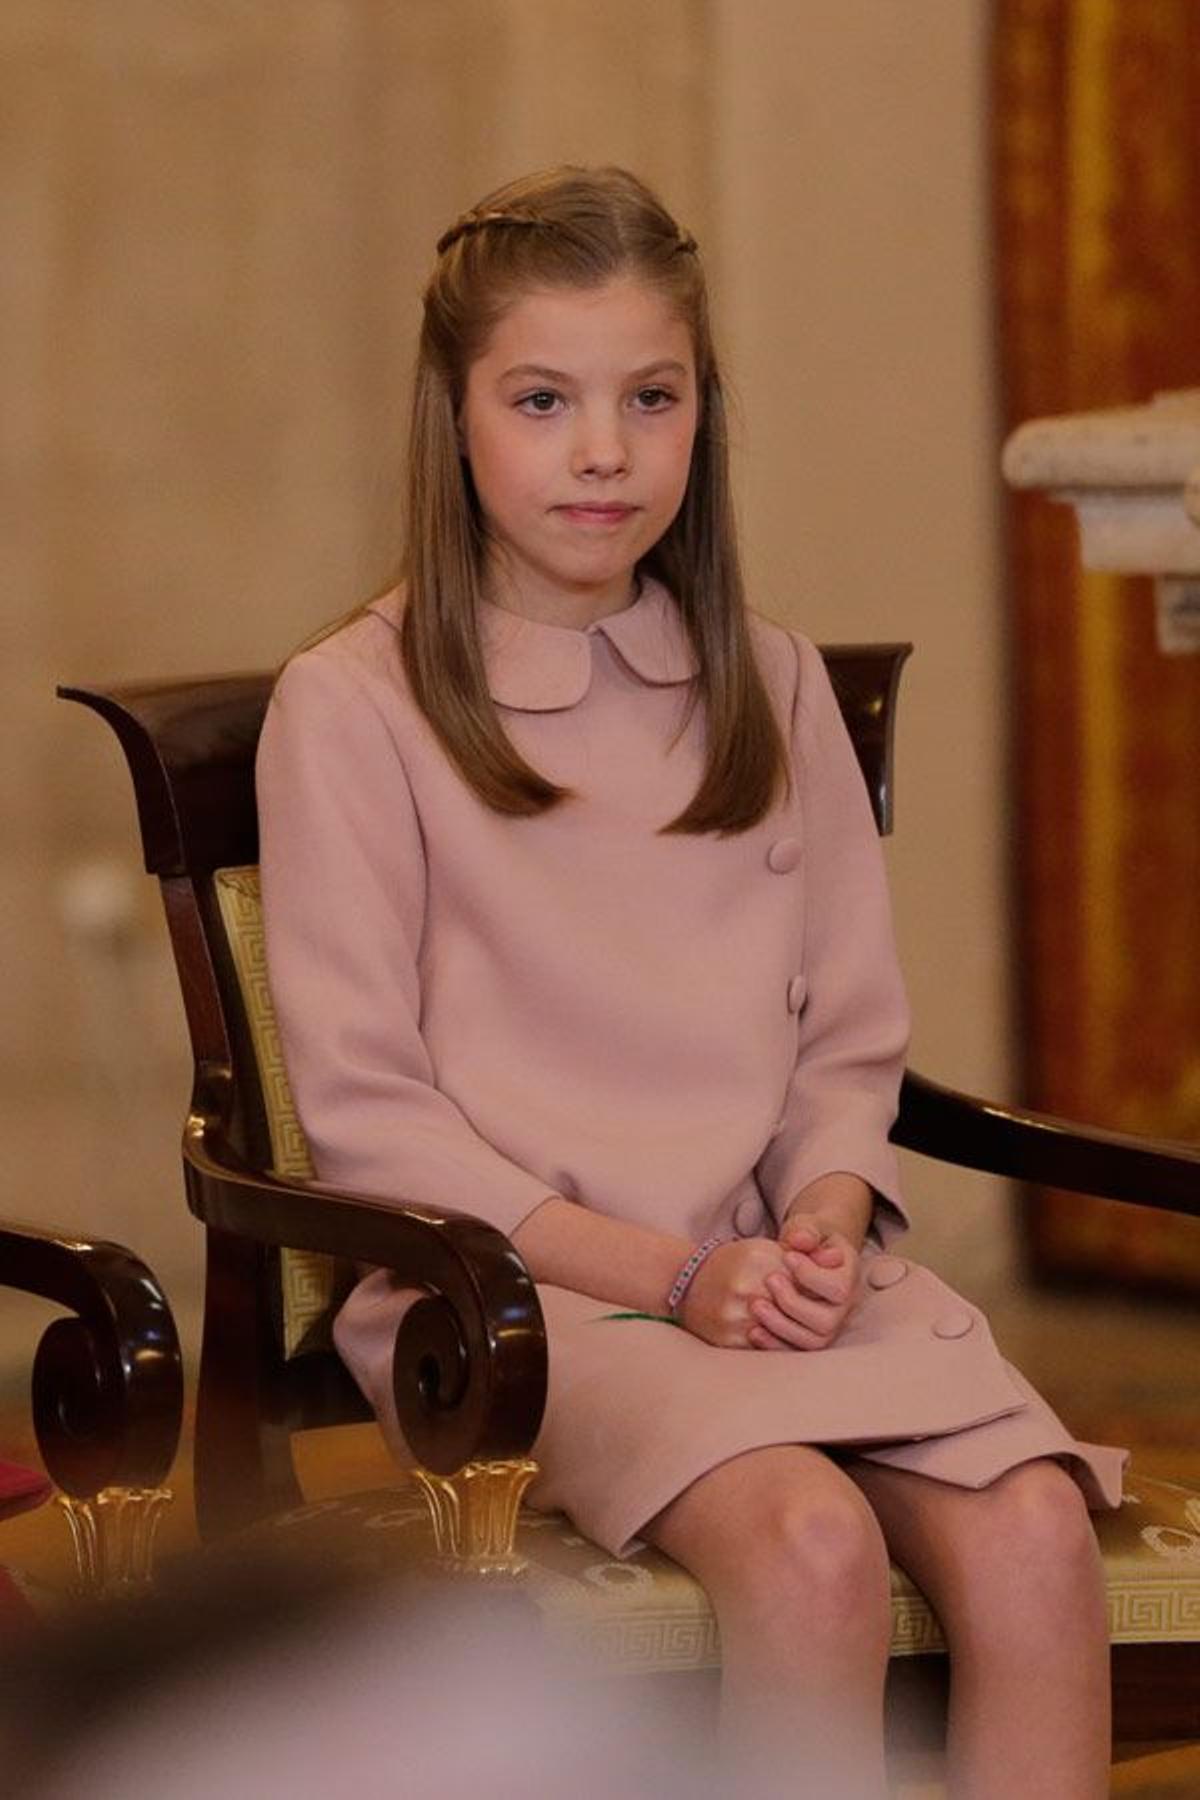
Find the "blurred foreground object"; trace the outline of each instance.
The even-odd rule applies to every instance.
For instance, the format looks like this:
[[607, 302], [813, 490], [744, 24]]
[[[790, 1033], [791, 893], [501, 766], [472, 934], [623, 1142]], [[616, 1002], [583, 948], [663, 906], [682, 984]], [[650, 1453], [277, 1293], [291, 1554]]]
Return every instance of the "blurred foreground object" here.
[[50, 1627], [6, 1679], [0, 1699], [0, 1758], [7, 1795], [32, 1800], [126, 1800], [127, 1795], [170, 1794], [173, 1800], [257, 1800], [276, 1794], [307, 1800], [345, 1792], [364, 1800], [435, 1796], [442, 1800], [561, 1800], [562, 1796], [656, 1795], [665, 1800], [717, 1800], [704, 1778], [701, 1746], [684, 1736], [677, 1716], [628, 1683], [599, 1682], [585, 1660], [550, 1652], [512, 1599], [474, 1585], [433, 1593], [419, 1582], [385, 1583], [372, 1589], [259, 1546], [250, 1554], [209, 1554], [175, 1570], [144, 1600], [96, 1607]]

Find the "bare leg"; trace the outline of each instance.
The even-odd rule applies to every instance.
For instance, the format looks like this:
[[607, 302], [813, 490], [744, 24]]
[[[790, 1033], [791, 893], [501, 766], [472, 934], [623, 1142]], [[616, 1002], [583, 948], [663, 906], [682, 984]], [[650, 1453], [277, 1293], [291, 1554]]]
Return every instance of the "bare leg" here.
[[1111, 1724], [1108, 1631], [1099, 1553], [1080, 1490], [1062, 1468], [1042, 1459], [1014, 1469], [981, 1492], [955, 1488], [912, 1473], [856, 1460], [848, 1470], [871, 1502], [894, 1558], [921, 1587], [942, 1621], [951, 1649], [951, 1705], [948, 1750], [949, 1792], [974, 1799], [1099, 1800], [1108, 1793]]
[[722, 1791], [755, 1800], [810, 1793], [845, 1800], [873, 1800], [885, 1794], [882, 1701], [891, 1625], [887, 1552], [878, 1524], [855, 1484], [820, 1452], [803, 1447], [779, 1446], [744, 1453], [704, 1475], [652, 1521], [642, 1534], [691, 1571], [707, 1590], [717, 1615], [722, 1645], [721, 1736], [726, 1769]]

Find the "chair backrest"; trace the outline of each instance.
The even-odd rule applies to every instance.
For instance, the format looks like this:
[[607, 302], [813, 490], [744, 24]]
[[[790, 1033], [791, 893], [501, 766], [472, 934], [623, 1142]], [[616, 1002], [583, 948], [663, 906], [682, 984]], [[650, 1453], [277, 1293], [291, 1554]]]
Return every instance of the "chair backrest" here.
[[214, 871], [224, 867], [256, 864], [259, 850], [253, 769], [258, 739], [273, 683], [271, 673], [255, 673], [100, 689], [60, 686], [59, 696], [91, 707], [112, 726], [124, 750], [134, 788], [145, 868], [159, 878], [198, 1078], [214, 1068], [230, 1071], [229, 1110], [223, 1122], [238, 1152], [258, 1167], [270, 1163], [270, 1149], [253, 1048], [246, 1030], [234, 968], [213, 887]]
[[[262, 1015], [247, 1007], [247, 958], [259, 953], [230, 930], [232, 906], [256, 904], [253, 871], [259, 857], [253, 760], [274, 677], [253, 673], [103, 689], [61, 687], [60, 696], [88, 706], [109, 722], [121, 743], [132, 776], [146, 867], [160, 882], [190, 1035], [198, 1087], [210, 1105], [216, 1095], [222, 1128], [235, 1151], [253, 1167], [303, 1174], [301, 1163], [280, 1167], [278, 1107], [273, 1148], [271, 1111], [265, 1101], [280, 1072], [263, 1050]], [[828, 646], [822, 650], [862, 769], [878, 826], [884, 833], [891, 828], [893, 724], [900, 672], [911, 645]], [[278, 1259], [266, 1253], [258, 1261], [254, 1305], [271, 1331], [254, 1333], [255, 1341], [283, 1347]], [[303, 1331], [291, 1331], [291, 1350], [322, 1344], [309, 1318]], [[302, 1404], [289, 1410], [293, 1423], [307, 1422]]]

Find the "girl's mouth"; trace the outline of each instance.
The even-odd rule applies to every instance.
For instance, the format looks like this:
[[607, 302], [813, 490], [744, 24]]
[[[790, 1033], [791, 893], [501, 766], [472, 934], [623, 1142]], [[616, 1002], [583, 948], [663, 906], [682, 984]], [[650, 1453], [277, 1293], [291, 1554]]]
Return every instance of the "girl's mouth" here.
[[561, 506], [558, 510], [572, 522], [585, 525], [602, 526], [613, 526], [621, 523], [633, 514], [636, 508], [622, 503], [580, 503]]

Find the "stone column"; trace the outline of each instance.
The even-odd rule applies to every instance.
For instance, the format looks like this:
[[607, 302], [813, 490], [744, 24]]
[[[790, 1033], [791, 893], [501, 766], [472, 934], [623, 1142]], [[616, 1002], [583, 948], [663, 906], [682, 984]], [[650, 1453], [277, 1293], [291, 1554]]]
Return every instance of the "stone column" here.
[[1083, 567], [1125, 574], [1150, 574], [1155, 580], [1158, 643], [1164, 654], [1200, 654], [1200, 388], [1158, 394], [1147, 404], [1034, 420], [1022, 425], [1007, 441], [1003, 463], [1006, 478], [1016, 488], [1040, 490], [1076, 509]]

